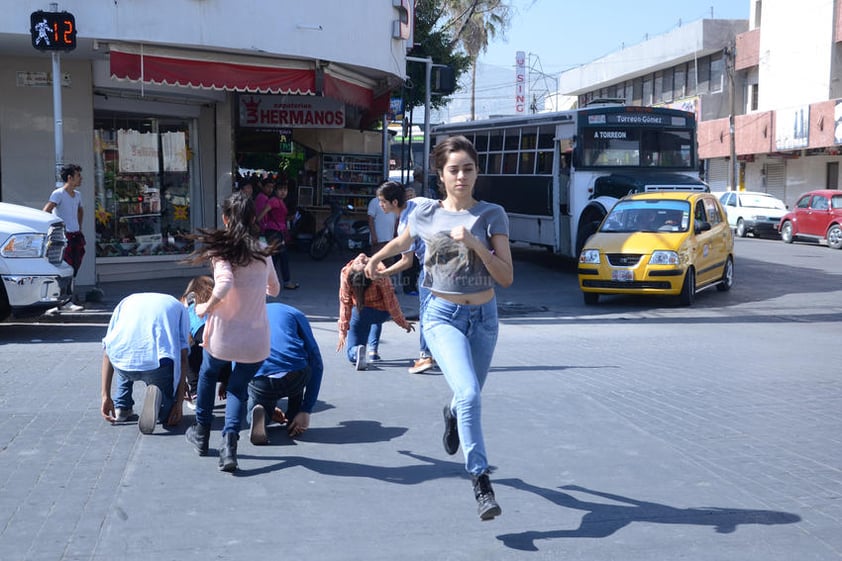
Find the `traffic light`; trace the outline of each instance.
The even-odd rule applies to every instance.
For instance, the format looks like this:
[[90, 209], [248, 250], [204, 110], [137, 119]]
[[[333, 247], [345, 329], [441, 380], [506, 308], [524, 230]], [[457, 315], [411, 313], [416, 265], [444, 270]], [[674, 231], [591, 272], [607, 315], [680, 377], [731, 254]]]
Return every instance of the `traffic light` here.
[[452, 67], [445, 65], [432, 64], [431, 73], [431, 93], [435, 95], [450, 95], [455, 91], [457, 86], [456, 82], [455, 73]]

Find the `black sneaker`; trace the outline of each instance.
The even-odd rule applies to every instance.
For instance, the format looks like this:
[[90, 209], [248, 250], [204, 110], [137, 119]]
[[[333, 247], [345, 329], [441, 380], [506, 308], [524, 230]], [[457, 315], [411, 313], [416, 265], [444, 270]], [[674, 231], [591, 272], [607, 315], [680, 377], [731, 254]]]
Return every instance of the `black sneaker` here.
[[445, 425], [443, 437], [443, 445], [445, 450], [448, 455], [454, 455], [458, 450], [460, 445], [458, 432], [457, 419], [455, 415], [452, 412], [450, 405], [446, 405], [443, 409], [443, 413]]
[[482, 520], [490, 520], [502, 514], [502, 510], [496, 501], [494, 493], [487, 473], [477, 476], [472, 476], [473, 488], [479, 515]]

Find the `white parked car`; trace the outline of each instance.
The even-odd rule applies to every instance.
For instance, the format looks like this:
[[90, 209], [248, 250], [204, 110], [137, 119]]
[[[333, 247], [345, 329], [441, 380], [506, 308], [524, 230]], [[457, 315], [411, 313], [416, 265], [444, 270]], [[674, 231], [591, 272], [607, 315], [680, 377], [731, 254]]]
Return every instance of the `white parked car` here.
[[64, 222], [52, 214], [19, 205], [0, 203], [0, 322], [10, 316], [21, 317], [39, 315], [48, 309], [65, 304], [71, 297], [73, 269], [61, 259], [66, 242]]
[[756, 237], [765, 236], [779, 238], [778, 227], [781, 217], [787, 213], [787, 208], [784, 202], [768, 193], [749, 191], [730, 191], [716, 194], [726, 212], [729, 224], [738, 237], [746, 237], [749, 233]]

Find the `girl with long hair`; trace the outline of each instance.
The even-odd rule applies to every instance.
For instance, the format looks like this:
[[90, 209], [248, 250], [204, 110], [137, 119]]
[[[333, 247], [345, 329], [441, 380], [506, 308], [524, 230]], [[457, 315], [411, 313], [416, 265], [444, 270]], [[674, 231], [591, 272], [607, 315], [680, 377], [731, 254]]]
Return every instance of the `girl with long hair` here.
[[446, 198], [439, 201], [429, 200], [418, 205], [409, 217], [407, 227], [398, 237], [372, 256], [365, 267], [366, 276], [378, 279], [380, 262], [407, 249], [416, 236], [426, 242], [423, 284], [431, 293], [422, 309], [421, 323], [425, 339], [453, 394], [452, 399], [443, 409], [445, 427], [443, 442], [446, 454], [455, 454], [461, 445], [465, 459], [465, 467], [471, 476], [480, 519], [487, 520], [502, 514], [489, 480], [489, 468], [481, 423], [481, 392], [487, 377], [498, 335], [498, 323], [495, 286], [509, 287], [514, 280], [507, 215], [501, 206], [475, 199], [473, 192], [479, 165], [477, 152], [469, 140], [461, 135], [448, 138], [436, 145], [433, 154], [435, 167]]
[[241, 423], [245, 416], [248, 383], [270, 352], [270, 334], [266, 310], [266, 295], [275, 296], [280, 292], [280, 285], [270, 257], [275, 248], [260, 243], [254, 203], [251, 197], [242, 192], [235, 192], [224, 201], [222, 207], [223, 229], [200, 229], [194, 237], [197, 248], [189, 258], [191, 264], [211, 262], [214, 283], [210, 298], [205, 302], [197, 303], [195, 310], [198, 317], [206, 319], [203, 337], [203, 357], [199, 375], [196, 409], [196, 423], [188, 429], [186, 437], [201, 456], [207, 456], [216, 385], [220, 373], [230, 361], [233, 365], [227, 387], [225, 417], [219, 454], [219, 470], [232, 472], [237, 469], [237, 445]]

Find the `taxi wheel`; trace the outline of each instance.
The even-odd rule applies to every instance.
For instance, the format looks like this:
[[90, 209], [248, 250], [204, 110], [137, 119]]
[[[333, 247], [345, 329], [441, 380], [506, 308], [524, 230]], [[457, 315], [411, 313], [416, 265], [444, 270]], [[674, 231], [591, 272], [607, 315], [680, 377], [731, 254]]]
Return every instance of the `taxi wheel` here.
[[583, 296], [585, 305], [589, 305], [590, 306], [598, 304], [599, 297], [598, 293], [583, 292]]
[[694, 268], [690, 267], [685, 274], [684, 282], [679, 297], [679, 303], [683, 306], [690, 306], [694, 303], [695, 297], [695, 273]]
[[716, 286], [718, 291], [723, 292], [728, 291], [733, 286], [734, 268], [733, 260], [729, 257], [727, 261], [723, 270], [723, 274], [720, 282]]

